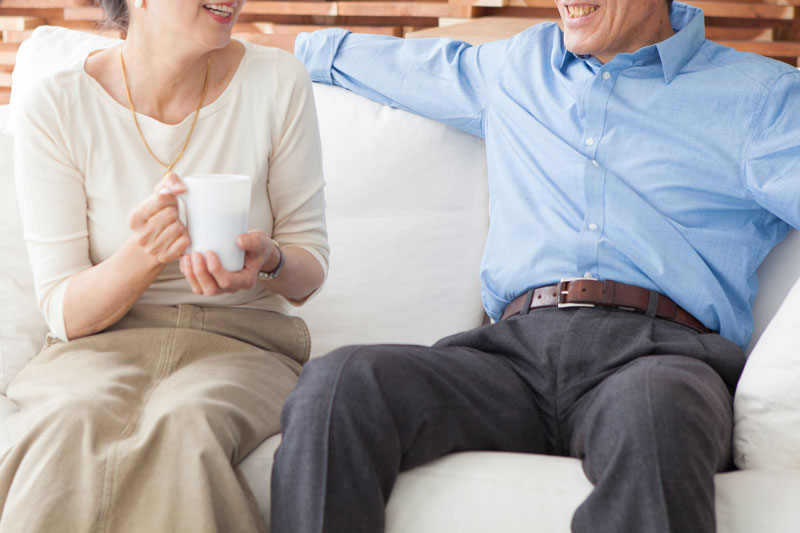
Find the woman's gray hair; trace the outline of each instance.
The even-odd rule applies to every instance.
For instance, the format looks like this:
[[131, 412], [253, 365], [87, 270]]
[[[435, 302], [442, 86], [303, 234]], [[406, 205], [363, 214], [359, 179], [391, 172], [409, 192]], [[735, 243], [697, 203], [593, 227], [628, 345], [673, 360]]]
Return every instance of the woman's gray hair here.
[[109, 27], [120, 29], [124, 31], [127, 30], [129, 19], [129, 11], [125, 0], [97, 0], [105, 12], [105, 17], [104, 24]]

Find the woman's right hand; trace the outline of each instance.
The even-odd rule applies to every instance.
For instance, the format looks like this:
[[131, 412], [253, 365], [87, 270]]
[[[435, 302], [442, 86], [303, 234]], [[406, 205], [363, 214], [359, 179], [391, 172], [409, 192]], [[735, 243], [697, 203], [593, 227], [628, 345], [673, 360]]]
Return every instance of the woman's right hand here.
[[185, 193], [187, 189], [175, 173], [170, 172], [163, 177], [156, 187], [153, 193], [146, 199], [129, 215], [128, 222], [129, 226], [133, 231], [132, 239], [133, 243], [158, 264], [163, 265], [177, 259], [183, 254], [190, 244], [188, 230], [179, 217], [179, 202], [176, 195]]

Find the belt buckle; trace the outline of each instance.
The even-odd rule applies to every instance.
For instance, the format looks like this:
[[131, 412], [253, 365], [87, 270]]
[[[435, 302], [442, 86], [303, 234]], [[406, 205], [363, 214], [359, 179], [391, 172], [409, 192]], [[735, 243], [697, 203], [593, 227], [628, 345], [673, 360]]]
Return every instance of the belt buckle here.
[[568, 303], [563, 301], [564, 296], [569, 292], [564, 289], [564, 284], [570, 282], [584, 280], [593, 280], [597, 281], [596, 278], [590, 277], [570, 277], [566, 278], [562, 278], [557, 285], [557, 308], [566, 308], [581, 307], [592, 308], [597, 306], [593, 303]]

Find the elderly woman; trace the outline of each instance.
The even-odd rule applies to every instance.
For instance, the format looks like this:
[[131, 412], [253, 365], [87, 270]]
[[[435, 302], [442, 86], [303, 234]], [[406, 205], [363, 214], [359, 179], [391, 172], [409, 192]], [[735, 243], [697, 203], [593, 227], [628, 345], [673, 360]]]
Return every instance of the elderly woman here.
[[[243, 532], [264, 530], [251, 492], [233, 468], [263, 440], [279, 431], [279, 410], [309, 352], [309, 334], [302, 320], [285, 315], [288, 302], [300, 304], [321, 286], [326, 274], [328, 253], [318, 131], [310, 84], [305, 68], [288, 53], [231, 40], [231, 30], [245, 1], [210, 4], [195, 0], [101, 0], [110, 19], [128, 29], [122, 44], [92, 52], [82, 61], [46, 78], [20, 103], [16, 144], [18, 194], [39, 303], [51, 330], [44, 350], [20, 373], [7, 392], [21, 410], [10, 422], [17, 442], [0, 462], [0, 496], [3, 502], [0, 531], [118, 532], [205, 531]], [[252, 177], [249, 232], [238, 237], [237, 245], [245, 251], [244, 269], [226, 272], [216, 254], [186, 253], [191, 240], [179, 215], [179, 196], [186, 191], [180, 177], [195, 173], [237, 173]]]

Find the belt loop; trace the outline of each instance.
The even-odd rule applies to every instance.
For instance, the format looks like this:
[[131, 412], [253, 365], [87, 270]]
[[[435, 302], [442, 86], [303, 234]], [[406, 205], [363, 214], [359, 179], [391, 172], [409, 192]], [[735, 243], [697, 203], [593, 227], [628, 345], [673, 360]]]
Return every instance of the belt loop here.
[[616, 282], [609, 280], [603, 280], [603, 292], [602, 305], [606, 306], [610, 306], [614, 305], [615, 301], [615, 288]]
[[651, 290], [649, 293], [649, 298], [648, 307], [646, 311], [645, 315], [650, 318], [655, 318], [657, 311], [659, 298], [660, 294], [656, 291]]
[[521, 315], [525, 315], [530, 311], [532, 299], [533, 299], [535, 289], [531, 289], [525, 293], [525, 297], [523, 301], [523, 305], [519, 313]]

